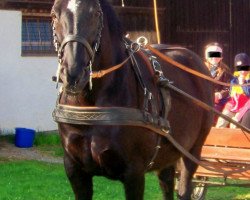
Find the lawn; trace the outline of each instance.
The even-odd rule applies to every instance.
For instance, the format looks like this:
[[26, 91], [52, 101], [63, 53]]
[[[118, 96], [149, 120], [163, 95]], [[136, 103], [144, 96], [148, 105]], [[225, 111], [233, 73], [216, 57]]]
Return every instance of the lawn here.
[[[64, 169], [62, 164], [53, 164], [35, 161], [10, 161], [0, 158], [0, 200], [73, 200], [73, 194], [69, 183], [65, 174]], [[125, 200], [122, 185], [116, 181], [112, 181], [102, 177], [94, 177], [94, 200]], [[250, 200], [250, 192], [249, 188], [237, 187], [211, 187], [208, 191], [206, 200]], [[43, 151], [48, 152], [52, 155], [58, 156], [62, 156], [62, 150], [58, 136], [54, 134], [44, 135], [39, 134], [36, 137], [35, 145]], [[154, 173], [148, 173], [146, 179], [145, 200], [162, 200], [161, 192], [158, 185], [157, 179]]]
[[[34, 161], [6, 161], [0, 163], [0, 200], [69, 200], [73, 200], [73, 194], [69, 183], [65, 175], [63, 165], [59, 164], [51, 164]], [[94, 182], [94, 189], [95, 191], [94, 200], [122, 200], [124, 197], [122, 186], [118, 181], [111, 181], [102, 177], [95, 177]], [[243, 200], [250, 199], [250, 193], [249, 188], [235, 187], [213, 187], [208, 189], [207, 200]], [[146, 181], [145, 200], [161, 200], [161, 194], [156, 177], [152, 172], [146, 176]]]

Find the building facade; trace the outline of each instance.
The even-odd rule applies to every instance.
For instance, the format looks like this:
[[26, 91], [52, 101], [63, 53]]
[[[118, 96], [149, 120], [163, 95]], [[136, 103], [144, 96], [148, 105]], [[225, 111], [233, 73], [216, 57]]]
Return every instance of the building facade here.
[[[57, 66], [57, 60], [53, 45], [53, 39], [51, 29], [50, 11], [54, 0], [1, 0], [0, 5], [0, 45], [1, 43], [0, 53], [1, 57], [0, 62], [0, 91], [1, 95], [0, 102], [0, 130], [13, 130], [14, 127], [25, 126], [41, 130], [48, 130], [55, 129], [56, 125], [51, 118], [51, 113], [53, 109], [56, 98], [57, 92], [55, 88], [55, 84], [51, 82], [51, 76], [55, 73]], [[232, 67], [234, 55], [240, 52], [245, 52], [250, 54], [250, 42], [249, 38], [250, 26], [248, 20], [250, 16], [250, 0], [157, 0], [161, 41], [163, 43], [179, 45], [186, 47], [192, 50], [202, 57], [205, 45], [211, 42], [218, 42], [222, 44], [224, 49], [224, 62]], [[133, 40], [142, 35], [147, 37], [151, 43], [157, 43], [154, 19], [153, 0], [139, 0], [135, 1], [123, 0], [108, 0], [114, 7], [120, 19], [124, 29], [129, 34], [131, 39]]]
[[57, 125], [53, 122], [51, 114], [57, 97], [57, 91], [55, 88], [55, 84], [51, 81], [51, 77], [55, 74], [57, 67], [57, 58], [54, 56], [46, 56], [34, 55], [30, 56], [23, 54], [22, 43], [22, 11], [4, 10], [0, 10], [0, 45], [1, 43], [0, 52], [0, 121], [0, 132], [13, 132], [15, 127], [23, 127], [32, 128], [40, 131], [55, 130]]

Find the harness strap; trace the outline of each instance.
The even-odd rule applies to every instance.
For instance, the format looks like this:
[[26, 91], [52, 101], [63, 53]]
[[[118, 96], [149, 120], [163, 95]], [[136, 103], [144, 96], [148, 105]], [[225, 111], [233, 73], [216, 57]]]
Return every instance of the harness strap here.
[[234, 170], [227, 171], [222, 169], [223, 168], [219, 167], [215, 164], [209, 163], [202, 161], [199, 160], [195, 157], [182, 146], [173, 138], [171, 134], [168, 133], [170, 132], [163, 129], [155, 131], [158, 132], [156, 133], [163, 132], [166, 134], [164, 135], [168, 140], [168, 141], [176, 147], [184, 156], [188, 158], [192, 161], [198, 165], [199, 165], [204, 168], [210, 171], [220, 172], [220, 173], [224, 174], [225, 177], [229, 176], [231, 174], [238, 173], [246, 171], [250, 169], [250, 167], [246, 167]]
[[216, 114], [225, 119], [231, 123], [232, 123], [243, 130], [250, 134], [250, 129], [242, 125], [238, 122], [216, 110], [216, 109], [209, 105], [190, 95], [176, 87], [171, 84], [169, 84], [169, 81], [163, 81], [161, 82], [162, 86], [167, 87], [176, 92], [186, 97], [192, 101], [197, 105], [207, 110], [207, 111], [211, 111]]
[[[160, 87], [161, 92], [164, 96], [165, 97], [168, 95], [170, 96], [169, 91], [165, 89], [168, 88], [173, 90], [190, 99], [203, 108], [207, 109], [208, 110], [210, 109], [218, 113], [221, 113], [216, 110], [210, 106], [179, 89], [173, 86], [169, 80], [165, 77], [162, 71], [161, 66], [153, 55], [152, 57], [151, 55], [150, 59], [152, 63], [153, 69], [155, 73], [155, 75], [158, 79], [158, 84]], [[222, 169], [215, 165], [206, 163], [207, 162], [201, 161], [199, 160], [190, 153], [184, 148], [174, 139], [170, 133], [171, 133], [171, 129], [168, 130], [164, 129], [159, 130], [155, 130], [156, 133], [164, 132], [165, 134], [164, 136], [185, 156], [198, 165], [199, 165], [208, 170], [223, 173], [226, 178], [230, 174], [243, 172], [249, 169], [250, 169], [250, 167], [237, 169], [235, 170], [227, 171]], [[171, 101], [170, 103], [170, 98], [164, 98], [163, 99], [165, 107], [165, 119], [168, 114], [170, 107]], [[224, 116], [228, 118], [230, 117]], [[152, 164], [150, 165], [153, 165], [153, 161]]]
[[136, 75], [138, 81], [143, 91], [144, 89], [145, 91], [146, 86], [142, 77], [141, 71], [139, 67], [138, 63], [134, 55], [131, 57], [131, 62], [133, 66], [134, 71]]
[[92, 77], [93, 78], [101, 78], [107, 74], [108, 74], [116, 70], [117, 70], [126, 64], [129, 60], [130, 58], [132, 62], [135, 61], [134, 57], [134, 53], [138, 51], [139, 50], [139, 46], [133, 47], [133, 45], [127, 45], [129, 44], [125, 41], [124, 40], [126, 48], [129, 50], [129, 56], [122, 62], [105, 70], [103, 70], [95, 71], [90, 74]]
[[[151, 51], [156, 55], [158, 56], [165, 61], [187, 72], [199, 77], [210, 81], [211, 82], [221, 85], [230, 87], [230, 86], [234, 85], [235, 86], [239, 84], [231, 84], [223, 82], [216, 80], [211, 77], [201, 73], [195, 70], [191, 69], [188, 67], [176, 61], [162, 53], [156, 49], [147, 44], [147, 45], [144, 46]], [[245, 84], [239, 85], [240, 86], [250, 86], [250, 83]]]
[[[181, 153], [194, 162], [199, 165], [209, 170], [214, 171], [218, 171], [226, 175], [241, 171], [244, 169], [229, 171], [231, 172], [218, 169], [215, 170], [216, 166], [212, 167], [206, 163], [200, 161], [187, 151], [179, 144], [176, 141], [170, 134], [170, 127], [168, 122], [166, 118], [168, 110], [165, 111], [164, 118], [158, 117], [154, 117], [151, 113], [137, 109], [130, 108], [116, 107], [107, 108], [103, 107], [80, 107], [57, 104], [56, 108], [53, 112], [53, 117], [56, 122], [75, 124], [88, 125], [124, 125], [137, 126], [146, 128], [167, 138]], [[217, 111], [208, 105], [189, 95], [170, 84], [169, 80], [164, 77], [163, 73], [158, 73], [162, 71], [161, 70], [160, 66], [156, 65], [156, 68], [154, 65], [155, 74], [161, 74], [163, 75], [158, 77], [158, 82], [161, 87], [162, 95], [166, 96], [167, 93], [164, 93], [166, 87], [167, 87], [189, 98], [197, 104], [202, 107], [208, 110]], [[154, 164], [153, 161], [158, 153], [159, 147], [154, 155], [148, 167], [150, 168]], [[166, 101], [163, 103], [168, 106], [170, 102]]]
[[[160, 117], [155, 117], [148, 112], [142, 111], [138, 109], [131, 108], [117, 107], [88, 107], [70, 106], [61, 104], [57, 104], [52, 114], [54, 121], [62, 123], [76, 124], [81, 125], [121, 125], [138, 126], [147, 128], [153, 130], [161, 128], [168, 129], [169, 125], [167, 121]], [[162, 132], [161, 135], [165, 135]]]
[[[159, 110], [158, 112], [156, 98], [149, 90], [144, 82], [141, 71], [140, 72], [140, 67], [137, 62], [134, 56], [133, 58], [135, 65], [133, 65], [133, 68], [136, 74], [138, 79], [142, 86], [144, 90], [144, 109], [145, 111], [149, 111], [149, 108], [151, 108], [151, 113], [152, 111], [153, 116], [156, 116], [155, 117], [159, 115]], [[146, 65], [151, 72], [152, 76], [154, 76], [154, 72], [152, 70], [152, 66], [150, 62], [148, 57], [146, 56], [145, 55], [142, 51], [138, 51], [138, 55], [145, 61]]]
[[89, 74], [93, 77], [91, 78], [101, 78], [107, 74], [108, 74], [120, 68], [131, 58], [132, 54], [121, 63], [109, 68], [105, 70], [93, 71], [92, 74]]
[[72, 42], [78, 42], [82, 44], [87, 50], [89, 54], [91, 62], [93, 63], [94, 59], [94, 53], [90, 45], [86, 39], [80, 36], [76, 35], [68, 35], [64, 38], [63, 42], [62, 42], [58, 52], [59, 56], [59, 59], [61, 59], [62, 55], [62, 53], [64, 49], [67, 44], [67, 43]]
[[[148, 112], [148, 118], [145, 119], [143, 112], [137, 109], [130, 108], [116, 107], [109, 108], [99, 107], [86, 107], [70, 106], [58, 104], [53, 112], [53, 117], [56, 122], [73, 124], [82, 125], [122, 125], [137, 126], [146, 128], [165, 137], [185, 156], [197, 164], [209, 170], [213, 171], [217, 171], [227, 175], [241, 171], [245, 170], [247, 169], [242, 169], [230, 171], [227, 171], [220, 169], [215, 165], [211, 167], [211, 164], [208, 164], [199, 160], [187, 151], [172, 137], [168, 128], [168, 122], [161, 118], [153, 119], [152, 115]], [[155, 153], [148, 167], [148, 169], [152, 167], [156, 155]], [[157, 144], [156, 150], [157, 154], [160, 147]]]

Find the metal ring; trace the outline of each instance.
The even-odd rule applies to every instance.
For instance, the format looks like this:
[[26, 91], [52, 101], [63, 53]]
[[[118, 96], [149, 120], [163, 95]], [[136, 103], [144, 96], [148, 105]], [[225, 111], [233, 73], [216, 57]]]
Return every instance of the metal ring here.
[[141, 36], [139, 37], [138, 37], [136, 41], [139, 45], [144, 47], [145, 46], [148, 44], [148, 40], [145, 36]]
[[136, 52], [140, 50], [140, 44], [139, 44], [135, 42], [133, 42], [132, 44], [131, 42], [130, 49], [134, 52]]

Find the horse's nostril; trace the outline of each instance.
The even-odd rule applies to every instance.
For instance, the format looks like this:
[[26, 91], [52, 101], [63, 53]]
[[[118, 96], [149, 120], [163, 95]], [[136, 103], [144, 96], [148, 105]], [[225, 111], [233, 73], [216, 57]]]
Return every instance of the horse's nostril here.
[[80, 75], [73, 75], [67, 74], [66, 78], [67, 84], [71, 86], [72, 87], [78, 87], [76, 86], [80, 83], [81, 77]]

